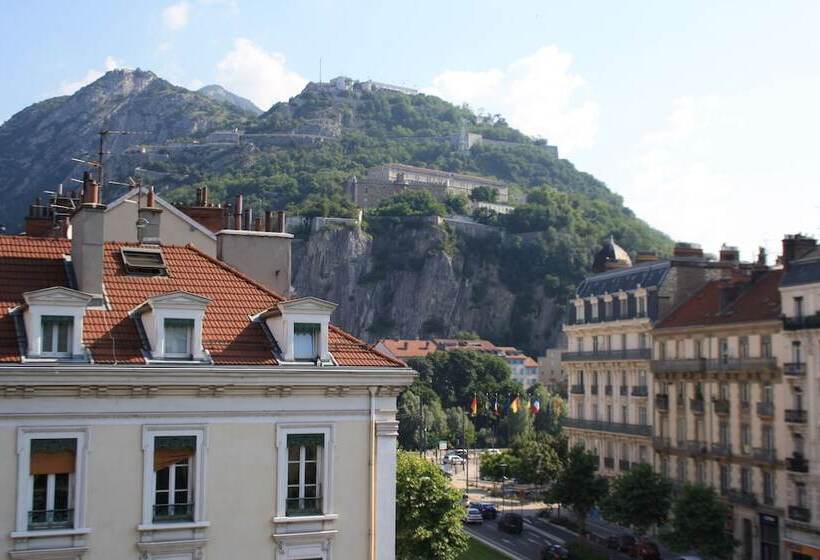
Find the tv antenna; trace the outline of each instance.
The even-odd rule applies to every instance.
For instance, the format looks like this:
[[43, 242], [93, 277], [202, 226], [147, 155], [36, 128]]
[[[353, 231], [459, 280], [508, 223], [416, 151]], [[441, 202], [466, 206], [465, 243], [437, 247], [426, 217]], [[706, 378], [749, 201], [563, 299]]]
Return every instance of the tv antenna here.
[[105, 150], [105, 139], [110, 135], [124, 135], [139, 134], [136, 132], [120, 130], [103, 129], [98, 132], [99, 138], [98, 160], [86, 160], [78, 158], [71, 158], [71, 161], [84, 164], [96, 169], [97, 173], [97, 182], [101, 188], [104, 184], [104, 177], [105, 155], [111, 154]]

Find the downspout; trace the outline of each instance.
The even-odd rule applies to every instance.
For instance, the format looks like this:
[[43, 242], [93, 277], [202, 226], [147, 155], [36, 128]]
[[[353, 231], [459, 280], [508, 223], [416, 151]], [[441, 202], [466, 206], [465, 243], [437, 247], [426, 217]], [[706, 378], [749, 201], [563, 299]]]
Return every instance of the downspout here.
[[376, 560], [376, 525], [375, 496], [376, 492], [375, 461], [375, 398], [377, 387], [369, 387], [370, 414], [369, 427], [369, 517], [370, 524], [369, 531], [370, 542], [369, 543], [369, 560]]

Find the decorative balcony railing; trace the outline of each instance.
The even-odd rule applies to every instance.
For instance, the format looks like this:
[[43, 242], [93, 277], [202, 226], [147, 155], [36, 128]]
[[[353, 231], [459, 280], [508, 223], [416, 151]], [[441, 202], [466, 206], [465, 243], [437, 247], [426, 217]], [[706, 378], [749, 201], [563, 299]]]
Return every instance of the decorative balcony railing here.
[[717, 399], [713, 401], [715, 413], [718, 414], [726, 415], [730, 414], [730, 401], [727, 399]]
[[629, 388], [625, 385], [621, 385], [619, 388], [619, 395], [622, 396], [627, 396]]
[[652, 440], [653, 446], [656, 450], [668, 450], [671, 446], [671, 441], [669, 437], [661, 436], [654, 436]]
[[704, 414], [705, 403], [704, 399], [700, 398], [696, 398], [694, 399], [690, 399], [690, 409], [693, 413], [698, 414]]
[[765, 418], [774, 418], [774, 404], [770, 402], [758, 402], [756, 408], [758, 416]]
[[811, 512], [808, 508], [800, 506], [788, 506], [788, 517], [792, 520], [807, 523], [811, 521]]
[[786, 458], [786, 469], [791, 472], [800, 473], [809, 473], [809, 463], [807, 459], [803, 456], [799, 454], [795, 454], [791, 457]]
[[784, 329], [788, 331], [807, 329], [815, 329], [820, 328], [820, 313], [812, 315], [796, 317], [784, 317], [783, 319]]
[[648, 397], [648, 385], [637, 385], [632, 387], [631, 395], [634, 397]]
[[32, 510], [28, 512], [28, 530], [32, 531], [62, 529], [71, 529], [74, 525], [74, 509], [56, 509], [54, 510]]
[[657, 410], [664, 411], [668, 411], [669, 407], [669, 394], [657, 394], [655, 397], [655, 406]]
[[783, 363], [783, 371], [784, 375], [788, 376], [799, 377], [804, 377], [806, 374], [806, 362], [791, 362], [789, 363]]
[[794, 423], [803, 424], [807, 422], [808, 415], [806, 409], [787, 409], [784, 411], [785, 421], [789, 423]]
[[193, 521], [194, 503], [183, 503], [179, 504], [153, 505], [153, 519], [155, 523], [177, 522], [188, 521]]
[[585, 392], [584, 385], [582, 384], [575, 384], [571, 386], [570, 393], [573, 394], [578, 394], [583, 395]]
[[755, 460], [768, 463], [777, 463], [777, 453], [776, 448], [770, 447], [764, 447], [762, 448], [754, 448], [752, 455]]
[[769, 372], [777, 370], [777, 363], [775, 358], [735, 358], [715, 359], [696, 358], [692, 359], [682, 359], [652, 360], [650, 369], [655, 373], [707, 373], [743, 371], [764, 372]]
[[706, 443], [702, 441], [694, 440], [687, 440], [685, 446], [686, 451], [691, 455], [706, 454], [708, 451], [708, 447]]
[[713, 456], [724, 457], [731, 457], [732, 451], [731, 444], [725, 443], [713, 443], [711, 446], [711, 453]]
[[603, 421], [572, 418], [563, 418], [563, 425], [565, 427], [624, 434], [648, 436], [651, 436], [651, 426], [646, 425], [619, 423]]
[[605, 395], [608, 396], [612, 396], [613, 392], [613, 386], [611, 385], [605, 385]]
[[757, 506], [758, 502], [756, 495], [752, 492], [733, 489], [728, 490], [728, 498], [731, 503], [738, 505], [752, 508]]
[[591, 394], [594, 395], [598, 395], [599, 391], [599, 386], [597, 385], [591, 385]]
[[581, 361], [603, 361], [626, 360], [649, 360], [651, 357], [651, 349], [646, 348], [642, 349], [610, 350], [585, 351], [579, 352], [562, 352], [562, 361], [566, 362]]

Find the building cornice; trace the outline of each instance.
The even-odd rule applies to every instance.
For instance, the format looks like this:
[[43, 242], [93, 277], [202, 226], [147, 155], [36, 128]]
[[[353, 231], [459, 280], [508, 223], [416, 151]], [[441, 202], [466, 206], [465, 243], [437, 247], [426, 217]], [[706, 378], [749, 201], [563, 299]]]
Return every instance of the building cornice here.
[[676, 327], [655, 328], [652, 332], [653, 337], [657, 340], [668, 337], [690, 336], [697, 334], [734, 334], [751, 332], [756, 331], [767, 331], [770, 335], [782, 330], [782, 322], [779, 318], [771, 320], [743, 322], [737, 323], [726, 323], [714, 325], [696, 325]]

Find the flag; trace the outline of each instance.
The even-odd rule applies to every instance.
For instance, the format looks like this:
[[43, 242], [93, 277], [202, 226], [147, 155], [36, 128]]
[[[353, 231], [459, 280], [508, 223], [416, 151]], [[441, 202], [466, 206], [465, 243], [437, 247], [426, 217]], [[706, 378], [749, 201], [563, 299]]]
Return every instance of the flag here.
[[516, 395], [514, 399], [512, 401], [510, 407], [512, 413], [518, 413], [519, 409], [519, 397]]
[[471, 409], [471, 413], [474, 417], [477, 414], [478, 406], [477, 398], [475, 394], [471, 402], [470, 411]]
[[538, 414], [540, 411], [540, 401], [536, 399], [531, 402], [531, 412], [534, 414]]
[[498, 399], [497, 395], [496, 395], [493, 406], [493, 411], [496, 416], [500, 415]]

